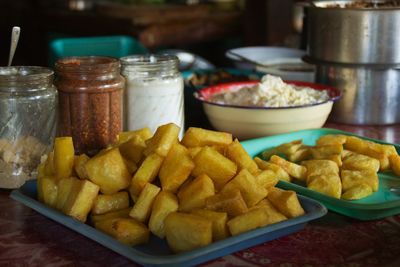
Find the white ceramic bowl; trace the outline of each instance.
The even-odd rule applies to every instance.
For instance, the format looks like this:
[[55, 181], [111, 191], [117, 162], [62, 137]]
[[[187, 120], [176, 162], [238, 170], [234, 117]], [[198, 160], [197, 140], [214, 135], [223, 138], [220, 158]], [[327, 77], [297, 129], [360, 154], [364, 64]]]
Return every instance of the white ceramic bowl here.
[[242, 82], [222, 84], [205, 88], [195, 93], [195, 97], [203, 103], [204, 110], [212, 126], [217, 130], [231, 133], [236, 137], [241, 140], [296, 131], [306, 129], [319, 128], [323, 126], [327, 119], [332, 109], [333, 102], [341, 96], [340, 90], [327, 86], [313, 83], [293, 81], [287, 81], [287, 83], [299, 86], [305, 86], [310, 87], [316, 90], [328, 90], [330, 97], [328, 101], [319, 104], [307, 105], [296, 107], [271, 108], [261, 107], [251, 107], [227, 105], [220, 104], [209, 101], [210, 97], [214, 94], [234, 89], [238, 89], [238, 87], [253, 86], [259, 82]]
[[[302, 56], [306, 55], [306, 51], [292, 48], [282, 47], [243, 47], [241, 48], [237, 48], [226, 51], [225, 56], [231, 60], [236, 68], [241, 69], [249, 70], [249, 69], [278, 76], [285, 80], [291, 80], [313, 82], [315, 78], [315, 70], [309, 71], [299, 71], [301, 70], [292, 71], [285, 68], [280, 68], [279, 65], [284, 65], [288, 63], [298, 63], [299, 66], [307, 64], [302, 61]], [[273, 68], [265, 67], [261, 67], [244, 61], [233, 54], [237, 54], [243, 57], [265, 65], [274, 65], [277, 66]], [[309, 64], [308, 68], [313, 67]]]

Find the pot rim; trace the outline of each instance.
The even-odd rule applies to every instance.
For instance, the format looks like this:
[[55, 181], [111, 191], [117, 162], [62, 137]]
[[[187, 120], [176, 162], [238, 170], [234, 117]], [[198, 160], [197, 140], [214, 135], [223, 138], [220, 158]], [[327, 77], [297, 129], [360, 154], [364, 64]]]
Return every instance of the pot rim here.
[[309, 64], [316, 65], [326, 65], [342, 67], [351, 68], [360, 68], [381, 69], [391, 69], [400, 70], [400, 63], [346, 63], [330, 61], [325, 60], [317, 59], [308, 55], [306, 55], [302, 57], [303, 61]]
[[317, 9], [322, 10], [336, 10], [334, 11], [340, 10], [347, 11], [345, 10], [360, 11], [379, 11], [396, 10], [400, 10], [400, 1], [392, 1], [390, 2], [395, 2], [397, 6], [381, 7], [358, 7], [332, 6], [330, 7], [327, 5], [332, 4], [338, 4], [357, 3], [362, 2], [373, 3], [371, 2], [378, 3], [384, 3], [389, 2], [384, 0], [376, 1], [369, 0], [369, 1], [346, 0], [333, 0], [331, 1], [313, 1], [309, 4], [309, 8]]

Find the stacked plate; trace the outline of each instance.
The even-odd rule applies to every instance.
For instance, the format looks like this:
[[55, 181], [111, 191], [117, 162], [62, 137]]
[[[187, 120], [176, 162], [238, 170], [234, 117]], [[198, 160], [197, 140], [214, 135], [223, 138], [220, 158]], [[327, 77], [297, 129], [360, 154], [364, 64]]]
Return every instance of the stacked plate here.
[[284, 47], [244, 47], [228, 50], [225, 55], [234, 63], [236, 68], [249, 70], [250, 69], [278, 76], [285, 80], [303, 81], [310, 82], [314, 82], [315, 72], [314, 67], [302, 61], [302, 58], [306, 52], [302, 50]]

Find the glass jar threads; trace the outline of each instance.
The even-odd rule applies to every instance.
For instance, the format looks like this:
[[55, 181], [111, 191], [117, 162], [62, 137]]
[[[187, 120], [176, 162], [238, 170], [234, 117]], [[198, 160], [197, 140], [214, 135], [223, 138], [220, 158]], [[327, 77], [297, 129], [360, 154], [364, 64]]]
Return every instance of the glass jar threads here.
[[124, 119], [125, 130], [136, 130], [144, 127], [148, 127], [154, 132], [158, 126], [172, 122], [181, 127], [181, 137], [184, 130], [184, 92], [183, 79], [178, 69], [179, 61], [176, 56], [168, 55], [136, 55], [121, 58], [122, 74], [126, 80]]
[[53, 143], [56, 131], [57, 117], [57, 92], [53, 84], [53, 71], [47, 68], [31, 66], [22, 66], [18, 67], [0, 67], [0, 188], [19, 188], [26, 180], [35, 178], [37, 167], [43, 154], [47, 153]]
[[113, 58], [94, 56], [83, 57], [73, 57], [63, 58], [57, 61], [55, 65], [56, 71], [56, 84], [59, 94], [59, 135], [64, 136], [72, 136], [74, 144], [75, 152], [78, 154], [84, 153], [89, 155], [93, 155], [102, 149], [115, 142], [118, 134], [122, 129], [122, 117], [124, 80], [120, 73], [120, 64], [118, 60]]

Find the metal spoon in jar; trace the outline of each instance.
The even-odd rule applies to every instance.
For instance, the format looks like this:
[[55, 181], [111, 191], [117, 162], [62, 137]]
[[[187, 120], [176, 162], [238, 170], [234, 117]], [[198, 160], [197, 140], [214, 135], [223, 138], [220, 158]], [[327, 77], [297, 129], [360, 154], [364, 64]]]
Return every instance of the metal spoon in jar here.
[[8, 66], [11, 66], [12, 61], [18, 44], [20, 33], [20, 27], [15, 26], [12, 30], [12, 35], [11, 39], [10, 52], [9, 57]]

